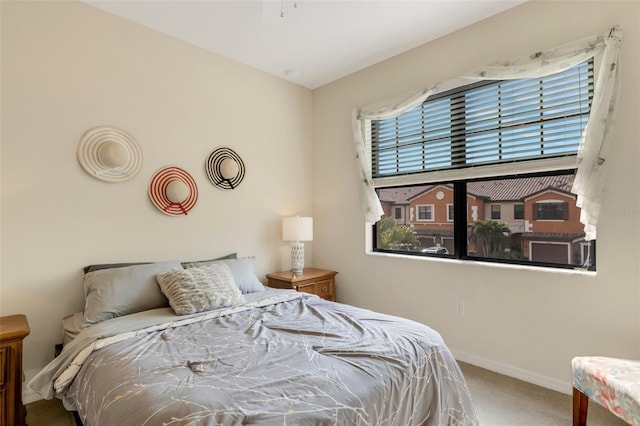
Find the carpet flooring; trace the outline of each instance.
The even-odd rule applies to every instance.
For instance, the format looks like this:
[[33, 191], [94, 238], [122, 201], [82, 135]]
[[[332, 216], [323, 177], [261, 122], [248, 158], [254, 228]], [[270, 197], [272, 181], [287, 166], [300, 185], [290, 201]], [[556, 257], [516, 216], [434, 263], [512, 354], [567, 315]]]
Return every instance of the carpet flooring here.
[[[554, 391], [465, 363], [459, 363], [467, 381], [481, 425], [492, 426], [572, 426], [572, 396]], [[628, 426], [625, 422], [607, 411], [595, 402], [590, 401], [588, 411], [587, 426]]]
[[[481, 426], [570, 426], [572, 422], [572, 400], [571, 396], [550, 390], [464, 363], [459, 363], [467, 381]], [[55, 399], [48, 401], [38, 401], [27, 405], [27, 426], [74, 426], [75, 422], [72, 415], [64, 410], [60, 400]], [[623, 426], [627, 424], [611, 414], [594, 402], [590, 402], [587, 422], [587, 426]]]

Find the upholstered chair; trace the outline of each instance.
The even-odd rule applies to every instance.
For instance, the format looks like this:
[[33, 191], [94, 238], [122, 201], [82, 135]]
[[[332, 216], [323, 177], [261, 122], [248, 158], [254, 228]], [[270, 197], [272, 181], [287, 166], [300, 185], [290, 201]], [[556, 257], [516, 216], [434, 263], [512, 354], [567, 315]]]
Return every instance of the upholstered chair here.
[[631, 425], [640, 426], [640, 361], [601, 357], [575, 357], [572, 361], [573, 405], [573, 426], [586, 426], [588, 404], [590, 399], [596, 402]]

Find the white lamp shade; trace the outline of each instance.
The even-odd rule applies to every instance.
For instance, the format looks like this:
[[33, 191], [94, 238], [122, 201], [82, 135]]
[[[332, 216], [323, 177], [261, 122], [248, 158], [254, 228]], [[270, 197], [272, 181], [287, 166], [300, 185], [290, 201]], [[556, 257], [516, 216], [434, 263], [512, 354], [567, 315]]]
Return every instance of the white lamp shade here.
[[289, 217], [283, 218], [283, 222], [282, 239], [285, 241], [313, 241], [313, 217]]

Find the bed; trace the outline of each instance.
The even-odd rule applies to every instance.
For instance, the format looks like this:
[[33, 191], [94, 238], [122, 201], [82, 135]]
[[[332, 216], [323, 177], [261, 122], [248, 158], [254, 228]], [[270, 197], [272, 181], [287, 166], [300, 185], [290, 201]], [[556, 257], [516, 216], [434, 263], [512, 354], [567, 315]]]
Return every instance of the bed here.
[[[75, 325], [84, 316], [80, 331], [71, 333], [61, 353], [29, 383], [29, 387], [47, 399], [59, 397], [68, 410], [75, 410], [84, 425], [237, 425], [241, 424], [294, 425], [474, 425], [478, 422], [465, 380], [455, 360], [437, 332], [420, 323], [322, 299], [311, 294], [263, 287], [250, 268], [219, 267], [223, 279], [233, 284], [231, 300], [239, 294], [239, 300], [193, 312], [183, 312], [160, 277], [182, 274], [181, 289], [185, 289], [184, 275], [205, 274], [208, 285], [221, 277], [210, 278], [211, 264], [234, 264], [215, 260], [180, 270], [185, 264], [173, 264], [172, 269], [159, 274], [152, 266], [125, 266], [117, 273], [125, 276], [124, 280], [112, 280], [110, 291], [132, 278], [123, 271], [133, 268], [152, 269], [145, 277], [155, 277], [170, 306], [153, 307], [123, 314], [121, 307], [105, 315], [110, 318], [91, 323], [91, 307], [86, 303], [84, 313], [70, 318]], [[85, 275], [85, 292], [88, 302], [94, 299]], [[153, 280], [148, 279], [144, 295], [153, 287]], [[252, 282], [248, 287], [239, 271]], [[227, 291], [216, 287], [216, 295]]]

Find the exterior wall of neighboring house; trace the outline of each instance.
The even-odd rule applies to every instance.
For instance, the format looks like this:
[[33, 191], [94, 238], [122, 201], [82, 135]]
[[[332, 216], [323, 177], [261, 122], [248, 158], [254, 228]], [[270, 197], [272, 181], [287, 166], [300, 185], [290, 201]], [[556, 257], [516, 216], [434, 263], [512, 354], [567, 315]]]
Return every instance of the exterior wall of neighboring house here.
[[485, 207], [486, 201], [482, 198], [469, 195], [467, 197], [467, 221], [469, 225], [478, 220], [484, 220], [491, 216], [486, 216], [485, 212], [486, 208]]
[[[453, 232], [453, 220], [449, 220], [449, 209], [452, 208], [454, 201], [452, 188], [445, 185], [439, 185], [415, 196], [410, 200], [407, 224], [408, 223], [414, 226], [418, 233], [423, 248], [440, 245], [446, 247], [451, 254], [454, 251]], [[483, 199], [469, 195], [467, 198], [467, 207], [468, 223], [470, 224], [477, 220], [481, 220], [485, 218], [485, 203]], [[432, 215], [430, 220], [420, 220], [418, 213], [420, 206], [431, 206], [432, 210]]]
[[[514, 206], [520, 204], [520, 205], [524, 204], [520, 201], [488, 201], [485, 203], [485, 210], [484, 214], [487, 219], [498, 220], [507, 224], [512, 234], [522, 233], [525, 232], [525, 219], [515, 219], [515, 213]], [[496, 219], [493, 219], [492, 212], [492, 206], [496, 206], [496, 205], [500, 207], [500, 217]], [[526, 216], [526, 210], [525, 212], [525, 218]]]
[[404, 225], [409, 224], [409, 204], [397, 204], [392, 201], [385, 201], [381, 200], [381, 204], [385, 217], [391, 217], [396, 219], [397, 223]]
[[409, 222], [408, 218], [409, 216], [409, 204], [403, 204], [401, 205], [395, 205], [392, 210], [391, 214], [396, 220], [400, 224], [407, 225]]
[[[576, 205], [575, 195], [550, 189], [526, 198], [525, 203], [526, 232], [522, 240], [522, 253], [523, 257], [533, 261], [580, 264], [584, 262], [587, 255], [585, 251], [583, 226], [580, 222], [580, 209]], [[547, 219], [539, 217], [538, 206], [542, 203], [562, 203], [562, 214], [560, 219]]]
[[[485, 216], [487, 219], [496, 220], [507, 224], [511, 233], [510, 242], [505, 248], [522, 252], [522, 240], [521, 238], [526, 229], [526, 211], [522, 211], [523, 215], [522, 218], [515, 218], [515, 206], [518, 205], [524, 206], [523, 201], [494, 201], [488, 200], [485, 204]], [[493, 206], [499, 206], [500, 212], [500, 217], [496, 219], [493, 218], [492, 212]], [[470, 242], [468, 250], [470, 252], [475, 250], [475, 246]]]
[[[447, 205], [453, 205], [453, 192], [451, 188], [444, 186], [437, 186], [420, 194], [410, 200], [410, 219], [411, 223], [416, 229], [423, 248], [438, 246], [444, 246], [451, 251], [453, 248], [453, 222], [448, 220], [448, 210]], [[419, 210], [423, 206], [432, 206], [431, 217], [429, 220], [420, 219], [419, 214]]]
[[[418, 229], [442, 230], [453, 231], [453, 222], [448, 220], [447, 204], [453, 204], [453, 191], [449, 188], [445, 186], [438, 186], [430, 190], [423, 192], [410, 200], [410, 208], [412, 213], [410, 219], [411, 223]], [[418, 211], [420, 206], [433, 206], [432, 218], [428, 220], [419, 219]]]
[[381, 200], [381, 204], [383, 212], [385, 217], [393, 217], [392, 212], [394, 207], [394, 203], [391, 201], [387, 201]]
[[[579, 233], [583, 232], [584, 225], [581, 224], [579, 219], [580, 215], [580, 209], [576, 205], [576, 199], [574, 195], [552, 190], [533, 195], [525, 199], [525, 217], [528, 221], [526, 232], [563, 233]], [[567, 210], [563, 220], [548, 220], [538, 219], [535, 214], [537, 203], [555, 202], [556, 201], [566, 203]]]

